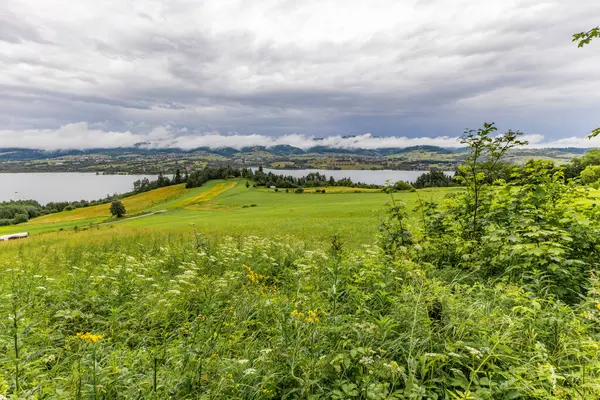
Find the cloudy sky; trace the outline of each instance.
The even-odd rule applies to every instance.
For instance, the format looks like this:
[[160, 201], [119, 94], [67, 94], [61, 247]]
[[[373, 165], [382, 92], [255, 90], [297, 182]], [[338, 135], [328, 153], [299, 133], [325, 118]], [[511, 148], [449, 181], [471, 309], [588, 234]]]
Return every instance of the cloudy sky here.
[[571, 41], [571, 34], [600, 25], [600, 0], [381, 0], [359, 1], [337, 0], [76, 0], [0, 0], [0, 147], [73, 148], [129, 146], [143, 141], [155, 146], [197, 147], [290, 144], [306, 148], [313, 137], [326, 138], [327, 144], [348, 147], [391, 147], [421, 144], [456, 145], [455, 138], [466, 128], [477, 128], [485, 121], [496, 121], [501, 129], [522, 130], [536, 146], [598, 146], [583, 137], [600, 124], [600, 41], [579, 50]]

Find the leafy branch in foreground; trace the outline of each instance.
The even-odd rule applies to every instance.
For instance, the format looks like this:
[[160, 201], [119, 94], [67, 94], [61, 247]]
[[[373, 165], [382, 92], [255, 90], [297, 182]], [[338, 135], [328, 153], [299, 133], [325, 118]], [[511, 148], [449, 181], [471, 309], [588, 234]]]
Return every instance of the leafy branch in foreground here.
[[[589, 44], [594, 39], [600, 38], [600, 26], [592, 29], [586, 32], [582, 32], [574, 34], [572, 41], [574, 42], [578, 42], [578, 47], [581, 48]], [[591, 139], [595, 137], [600, 135], [600, 128], [595, 128], [588, 136], [588, 138]]]
[[574, 42], [578, 42], [578, 47], [581, 48], [589, 44], [593, 39], [600, 38], [600, 26], [587, 31], [574, 34], [572, 41]]
[[481, 205], [481, 197], [487, 185], [485, 180], [495, 169], [498, 165], [500, 161], [510, 149], [527, 144], [528, 142], [519, 140], [522, 132], [510, 130], [501, 135], [494, 137], [491, 136], [498, 130], [494, 123], [484, 123], [484, 127], [477, 130], [467, 130], [460, 139], [460, 143], [467, 146], [469, 152], [464, 165], [459, 166], [457, 180], [467, 186], [472, 198], [471, 203], [468, 208], [472, 218], [470, 230], [472, 238], [476, 238], [479, 230], [479, 212]]

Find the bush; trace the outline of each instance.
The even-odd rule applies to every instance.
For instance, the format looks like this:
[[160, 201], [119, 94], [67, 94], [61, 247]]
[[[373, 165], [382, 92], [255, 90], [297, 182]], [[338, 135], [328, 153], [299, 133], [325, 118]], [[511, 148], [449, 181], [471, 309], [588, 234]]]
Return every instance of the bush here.
[[13, 224], [18, 224], [27, 222], [29, 219], [29, 218], [28, 214], [23, 213], [25, 214], [16, 214], [13, 220]]
[[12, 224], [13, 223], [12, 219], [0, 219], [0, 226], [8, 226]]
[[585, 168], [580, 174], [580, 179], [583, 184], [592, 184], [598, 182], [600, 179], [600, 165], [590, 165]]
[[300, 193], [304, 193], [304, 189], [301, 187], [295, 189], [295, 193], [302, 194]]
[[401, 180], [399, 181], [397, 181], [393, 186], [394, 191], [409, 191], [415, 188], [409, 183]]

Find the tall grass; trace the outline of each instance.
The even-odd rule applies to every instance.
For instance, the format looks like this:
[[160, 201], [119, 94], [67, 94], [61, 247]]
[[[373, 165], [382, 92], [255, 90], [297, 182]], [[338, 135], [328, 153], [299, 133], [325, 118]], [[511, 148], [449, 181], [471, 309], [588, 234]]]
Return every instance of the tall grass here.
[[39, 241], [3, 248], [0, 266], [0, 398], [131, 399], [262, 398], [401, 399], [405, 398], [460, 399], [573, 398], [587, 399], [600, 397], [599, 370], [600, 285], [594, 281], [588, 298], [578, 306], [568, 306], [550, 298], [537, 298], [517, 285], [468, 282], [447, 271], [439, 271], [419, 262], [418, 247], [390, 258], [375, 246], [349, 251], [336, 237], [330, 250], [316, 250], [292, 239], [251, 237], [211, 241], [202, 236], [146, 234], [111, 238], [95, 243], [56, 243]]

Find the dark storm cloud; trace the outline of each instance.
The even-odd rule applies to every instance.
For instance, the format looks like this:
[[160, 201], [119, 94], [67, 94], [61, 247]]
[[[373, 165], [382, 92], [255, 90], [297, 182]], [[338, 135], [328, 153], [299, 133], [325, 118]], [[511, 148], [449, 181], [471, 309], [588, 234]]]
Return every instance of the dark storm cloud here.
[[[526, 129], [545, 136], [547, 141], [569, 136], [582, 137], [598, 123], [592, 111], [600, 105], [599, 43], [580, 51], [570, 41], [571, 34], [600, 24], [600, 3], [585, 1], [498, 0], [476, 3], [467, 0], [398, 2], [382, 0], [366, 3], [272, 0], [249, 3], [240, 1], [199, 3], [191, 0], [134, 0], [125, 3], [81, 2], [31, 0], [24, 2], [9, 0], [0, 9], [0, 130], [14, 133], [28, 128], [65, 134], [97, 127], [95, 134], [122, 132], [128, 140], [138, 139], [156, 127], [169, 127], [169, 141], [183, 129], [188, 133], [212, 132], [271, 135], [303, 134], [317, 136], [371, 133], [382, 136], [457, 136], [467, 126], [477, 127], [485, 120], [497, 120], [505, 128]], [[77, 127], [63, 131], [63, 124]]]

